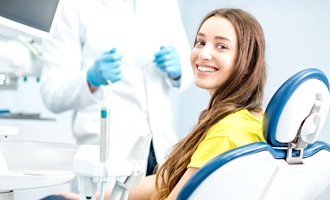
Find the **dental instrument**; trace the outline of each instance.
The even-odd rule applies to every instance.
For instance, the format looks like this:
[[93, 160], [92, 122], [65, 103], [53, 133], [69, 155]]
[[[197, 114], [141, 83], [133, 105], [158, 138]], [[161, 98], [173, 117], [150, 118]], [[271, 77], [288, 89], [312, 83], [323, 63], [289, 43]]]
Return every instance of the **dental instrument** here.
[[143, 166], [144, 166], [143, 161], [146, 155], [147, 155], [148, 149], [142, 148], [140, 147], [148, 147], [151, 141], [151, 134], [149, 134], [145, 136], [140, 136], [137, 141], [134, 145], [127, 159], [128, 161], [134, 165], [134, 170], [130, 176], [123, 180], [117, 179], [111, 195], [110, 200], [116, 200], [120, 199], [122, 200], [126, 200], [128, 199], [128, 195], [129, 189], [137, 185], [141, 178], [143, 177], [145, 169]]
[[88, 199], [94, 199], [97, 188], [97, 184], [99, 183], [100, 195], [100, 199], [104, 199], [104, 184], [109, 182], [114, 179], [115, 181], [115, 185], [110, 200], [127, 199], [128, 195], [128, 190], [132, 187], [136, 185], [144, 174], [144, 159], [147, 155], [149, 149], [148, 148], [151, 141], [151, 134], [143, 135], [140, 136], [132, 148], [128, 158], [122, 158], [119, 156], [113, 158], [113, 154], [109, 154], [109, 148], [111, 139], [110, 130], [111, 102], [112, 84], [109, 80], [107, 86], [105, 86], [106, 93], [102, 102], [100, 120], [101, 126], [100, 145], [80, 145], [77, 153], [74, 159], [73, 166], [73, 170], [78, 179], [78, 186], [80, 198], [81, 200]]
[[111, 81], [108, 80], [108, 90], [101, 107], [101, 116], [100, 147], [100, 153], [101, 171], [103, 171], [103, 177], [100, 182], [100, 199], [104, 199], [104, 184], [106, 181], [107, 173], [107, 169], [106, 164], [108, 161], [109, 153], [110, 129], [110, 106], [111, 104], [109, 102], [112, 91], [112, 85]]
[[[148, 69], [150, 65], [154, 63], [154, 59], [151, 60], [144, 64], [143, 65], [142, 67], [138, 68], [139, 69], [143, 72], [147, 70]], [[123, 65], [124, 65], [130, 68], [135, 68], [129, 64], [125, 61], [124, 62], [122, 58], [120, 61]], [[170, 42], [169, 44], [164, 46], [165, 47], [170, 47], [172, 46], [174, 42]]]

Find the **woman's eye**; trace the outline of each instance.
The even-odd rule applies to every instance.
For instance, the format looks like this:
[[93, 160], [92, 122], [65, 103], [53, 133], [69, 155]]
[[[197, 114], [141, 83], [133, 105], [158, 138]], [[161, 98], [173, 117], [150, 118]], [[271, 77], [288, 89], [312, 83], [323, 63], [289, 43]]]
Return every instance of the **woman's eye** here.
[[226, 49], [228, 48], [224, 45], [219, 44], [218, 46], [217, 44], [217, 48], [220, 49]]
[[206, 44], [202, 41], [196, 41], [196, 46], [201, 46]]

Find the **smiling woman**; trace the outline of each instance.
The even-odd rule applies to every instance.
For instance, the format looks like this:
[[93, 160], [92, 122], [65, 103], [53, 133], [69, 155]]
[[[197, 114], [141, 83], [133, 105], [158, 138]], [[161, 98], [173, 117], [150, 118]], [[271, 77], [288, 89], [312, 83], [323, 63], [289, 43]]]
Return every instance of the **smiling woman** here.
[[216, 156], [229, 150], [243, 145], [264, 140], [262, 133], [262, 124], [263, 112], [261, 107], [263, 99], [264, 87], [266, 80], [265, 43], [263, 31], [257, 20], [250, 14], [240, 9], [229, 9], [216, 10], [208, 14], [203, 20], [197, 32], [191, 56], [191, 64], [195, 77], [195, 83], [198, 87], [209, 90], [211, 98], [208, 108], [201, 113], [198, 123], [191, 132], [176, 145], [170, 154], [166, 163], [160, 167], [157, 174], [155, 199], [176, 199], [178, 193], [189, 178], [201, 167]]

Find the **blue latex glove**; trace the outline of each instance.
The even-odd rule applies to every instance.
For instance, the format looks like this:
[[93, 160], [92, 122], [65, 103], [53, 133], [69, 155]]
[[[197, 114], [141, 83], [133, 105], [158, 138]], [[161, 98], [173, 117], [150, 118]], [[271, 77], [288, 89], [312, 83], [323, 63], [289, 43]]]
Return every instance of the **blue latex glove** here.
[[93, 65], [89, 69], [87, 72], [87, 80], [92, 86], [97, 87], [98, 87], [102, 85], [108, 85], [108, 81], [111, 81], [113, 84], [121, 79], [121, 71], [120, 67], [121, 63], [120, 60], [121, 60], [123, 56], [119, 54], [116, 54], [116, 49], [114, 48], [109, 51], [105, 52], [98, 57], [95, 61]]
[[162, 46], [160, 49], [161, 50], [154, 55], [155, 58], [154, 63], [155, 61], [157, 67], [168, 74], [169, 77], [173, 79], [179, 79], [181, 76], [181, 67], [179, 54], [177, 52], [176, 48], [171, 46], [167, 47]]

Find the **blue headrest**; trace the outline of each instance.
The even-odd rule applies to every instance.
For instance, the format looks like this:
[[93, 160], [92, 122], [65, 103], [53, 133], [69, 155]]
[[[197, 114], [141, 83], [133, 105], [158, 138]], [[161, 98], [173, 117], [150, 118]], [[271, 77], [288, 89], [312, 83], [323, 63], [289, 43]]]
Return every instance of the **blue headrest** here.
[[[315, 103], [315, 99], [321, 99], [321, 113], [322, 117], [317, 117], [321, 119], [320, 126], [322, 126], [325, 120], [329, 106], [329, 83], [327, 77], [320, 69], [310, 68], [301, 71], [291, 77], [278, 89], [271, 99], [266, 109], [263, 124], [263, 133], [266, 140], [270, 145], [277, 147], [287, 147], [288, 145], [297, 133], [301, 125], [309, 114]], [[309, 84], [306, 84], [307, 81], [313, 83]], [[283, 120], [283, 115], [287, 116]], [[294, 101], [292, 99], [295, 94]]]

